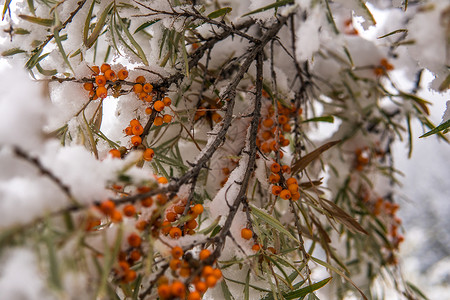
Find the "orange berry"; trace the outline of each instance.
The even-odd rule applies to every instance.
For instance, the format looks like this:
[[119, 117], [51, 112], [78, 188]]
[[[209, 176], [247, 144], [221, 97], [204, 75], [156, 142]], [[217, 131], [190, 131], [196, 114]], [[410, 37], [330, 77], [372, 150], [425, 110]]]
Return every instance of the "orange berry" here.
[[146, 101], [144, 100], [148, 95], [148, 94], [144, 92], [140, 92], [138, 95], [139, 99], [143, 101]]
[[133, 127], [139, 125], [140, 125], [140, 124], [139, 120], [135, 119], [132, 119], [130, 122], [130, 126]]
[[114, 202], [110, 200], [105, 200], [107, 201], [103, 201], [100, 205], [100, 210], [106, 215], [111, 215], [115, 209], [115, 204]]
[[164, 299], [168, 299], [171, 295], [171, 289], [169, 285], [167, 284], [161, 284], [158, 288], [158, 293], [160, 297]]
[[148, 224], [145, 220], [141, 220], [139, 221], [135, 224], [135, 228], [140, 231], [144, 231]]
[[154, 123], [152, 123], [156, 126], [161, 126], [163, 123], [163, 118], [159, 116], [157, 116], [156, 118], [155, 116]]
[[297, 180], [295, 178], [291, 177], [287, 179], [286, 182], [286, 183], [288, 186], [292, 184], [298, 184]]
[[186, 290], [184, 283], [183, 283], [180, 281], [174, 281], [171, 286], [171, 294], [176, 297], [184, 298]]
[[172, 116], [168, 114], [165, 114], [163, 117], [163, 122], [166, 123], [170, 123], [172, 120]]
[[153, 202], [153, 198], [152, 197], [148, 197], [141, 200], [141, 202], [142, 206], [144, 207], [148, 207], [152, 206]]
[[278, 150], [277, 142], [275, 140], [271, 142], [270, 143], [269, 145], [271, 150], [275, 152], [279, 151]]
[[180, 228], [176, 227], [172, 227], [169, 232], [169, 234], [172, 238], [177, 239], [182, 236], [182, 232]]
[[149, 83], [147, 83], [143, 85], [143, 91], [147, 93], [148, 93], [152, 92], [153, 88], [153, 86]]
[[130, 259], [134, 261], [138, 261], [141, 257], [141, 254], [139, 250], [134, 250], [132, 251], [131, 251], [130, 255]]
[[92, 66], [91, 69], [94, 73], [96, 75], [98, 75], [100, 72], [100, 68], [97, 66]]
[[270, 168], [273, 173], [277, 173], [280, 172], [281, 168], [279, 164], [275, 162], [273, 163], [272, 164]]
[[128, 76], [128, 71], [126, 69], [122, 69], [118, 72], [117, 76], [118, 75], [119, 80], [125, 80]]
[[173, 271], [174, 269], [174, 271], [179, 269], [180, 268], [182, 264], [181, 260], [177, 259], [172, 259], [169, 264], [169, 266]]
[[144, 101], [149, 103], [153, 101], [153, 96], [148, 94], [147, 94], [141, 99]]
[[96, 91], [96, 95], [100, 98], [102, 98], [102, 99], [107, 97], [107, 89], [103, 86], [99, 86]]
[[221, 277], [222, 279], [222, 273], [220, 269], [216, 268], [213, 270], [213, 276], [214, 276], [219, 280]]
[[208, 287], [205, 282], [201, 281], [197, 281], [199, 282], [195, 283], [195, 287], [196, 291], [197, 291], [202, 294], [208, 289]]
[[122, 215], [119, 210], [114, 210], [111, 215], [110, 217], [112, 222], [115, 223], [121, 222], [123, 218], [122, 219]]
[[280, 143], [282, 147], [288, 146], [290, 143], [291, 142], [287, 139], [283, 139], [281, 140], [280, 138]]
[[282, 168], [282, 172], [284, 173], [288, 173], [288, 175], [291, 171], [291, 168], [287, 165], [283, 165]]
[[241, 231], [241, 237], [247, 240], [250, 240], [252, 238], [253, 234], [252, 230], [251, 230], [247, 228], [243, 228]]
[[153, 108], [157, 111], [159, 112], [163, 110], [165, 106], [163, 102], [159, 100], [157, 101], [155, 101], [154, 105], [153, 103]]
[[299, 199], [300, 199], [300, 195], [297, 191], [296, 193], [292, 193], [292, 197], [291, 200], [295, 201]]
[[209, 275], [210, 276], [206, 277], [206, 280], [205, 281], [207, 286], [211, 288], [216, 286], [215, 285], [217, 284], [218, 278], [213, 275]]
[[158, 194], [157, 197], [157, 202], [159, 205], [163, 205], [167, 203], [168, 197], [164, 194]]
[[269, 177], [269, 182], [273, 184], [276, 183], [278, 183], [280, 179], [280, 175], [278, 174], [271, 174]]
[[202, 249], [200, 252], [199, 257], [200, 260], [204, 260], [208, 258], [211, 254], [210, 250], [206, 249]]
[[292, 128], [291, 127], [288, 123], [284, 123], [282, 127], [283, 131], [288, 132], [290, 132]]
[[85, 225], [85, 230], [88, 231], [92, 231], [97, 230], [94, 228], [100, 225], [101, 225], [101, 220], [96, 218], [90, 217], [88, 217], [88, 218]]
[[262, 124], [264, 124], [262, 125], [268, 128], [272, 127], [274, 123], [273, 119], [269, 118], [264, 120], [263, 120]]
[[[122, 252], [120, 255], [119, 253], [119, 267], [124, 271], [125, 271], [129, 270], [130, 266], [128, 262], [125, 261], [125, 253]], [[122, 256], [123, 253], [123, 257]]]
[[111, 66], [108, 64], [105, 63], [101, 65], [100, 69], [102, 73], [105, 73], [106, 71], [111, 69]]
[[121, 158], [121, 154], [119, 150], [115, 149], [111, 149], [109, 152], [110, 155], [114, 158]]
[[284, 115], [281, 115], [278, 117], [278, 121], [280, 125], [281, 124], [282, 125], [287, 123], [288, 122], [288, 118]]
[[185, 208], [185, 206], [183, 205], [177, 205], [175, 206], [174, 207], [174, 211], [178, 214], [182, 214], [184, 212]]
[[136, 94], [140, 94], [143, 90], [143, 86], [140, 84], [134, 84], [133, 89], [133, 90]]
[[178, 246], [174, 246], [176, 247], [173, 247], [171, 252], [172, 256], [176, 259], [178, 259], [182, 256], [184, 252], [182, 248]]
[[192, 230], [196, 228], [198, 224], [196, 220], [194, 219], [189, 221], [187, 221], [185, 226], [187, 227], [185, 228]]
[[202, 212], [203, 214], [204, 208], [202, 204], [197, 204], [195, 205], [191, 208], [193, 214], [196, 215], [200, 215]]
[[207, 278], [209, 276], [213, 275], [213, 268], [210, 266], [208, 265], [204, 267], [202, 271], [202, 277]]
[[153, 111], [151, 107], [148, 107], [145, 109], [145, 113], [148, 115], [152, 114], [152, 110]]
[[166, 215], [166, 217], [167, 221], [172, 222], [174, 222], [177, 218], [178, 215], [174, 212], [168, 212]]
[[147, 148], [144, 152], [143, 156], [144, 160], [149, 161], [151, 161], [153, 158], [155, 154], [153, 149], [149, 148]]
[[287, 200], [291, 199], [291, 195], [292, 196], [290, 191], [286, 189], [285, 189], [281, 191], [279, 196], [283, 199], [286, 200]]
[[127, 127], [126, 127], [124, 131], [126, 135], [133, 135], [132, 128], [133, 127], [129, 126]]
[[268, 140], [272, 137], [272, 133], [269, 131], [263, 131], [261, 135], [262, 139], [267, 141]]
[[189, 267], [182, 267], [179, 272], [179, 275], [183, 277], [189, 277], [191, 273], [191, 271]]
[[260, 150], [264, 153], [270, 153], [271, 151], [269, 144], [265, 142], [265, 143], [262, 144], [260, 148]]
[[297, 193], [298, 191], [298, 185], [296, 184], [290, 184], [289, 186], [288, 184], [288, 189], [291, 194]]
[[94, 87], [94, 86], [92, 82], [87, 82], [83, 84], [84, 89], [88, 91], [92, 91]]
[[125, 274], [124, 279], [123, 277], [123, 281], [126, 283], [129, 283], [135, 280], [137, 276], [137, 273], [133, 270], [128, 270]]
[[131, 139], [131, 143], [135, 146], [139, 146], [142, 142], [142, 140], [140, 136], [135, 135], [135, 137], [134, 135]]
[[145, 129], [141, 126], [143, 125], [135, 125], [137, 126], [133, 126], [132, 129], [132, 134], [138, 136], [142, 134], [143, 134], [144, 130]]
[[272, 194], [277, 196], [280, 195], [281, 191], [283, 190], [281, 186], [273, 186], [272, 189]]
[[137, 234], [136, 233], [132, 233], [128, 236], [127, 240], [129, 245], [132, 247], [136, 248], [140, 246], [142, 241], [141, 237]]
[[105, 76], [107, 80], [113, 81], [113, 82], [117, 80], [117, 76], [115, 72], [112, 70], [110, 69], [105, 72], [104, 71], [104, 76]]
[[161, 225], [161, 232], [166, 235], [169, 234], [171, 229], [172, 229], [171, 224], [169, 221], [164, 221]]
[[201, 294], [197, 291], [193, 291], [191, 292], [190, 292], [187, 299], [190, 300], [201, 300]]
[[130, 217], [134, 216], [136, 214], [136, 210], [134, 206], [135, 205], [129, 204], [128, 204], [124, 206], [123, 211], [124, 215]]
[[256, 252], [260, 250], [261, 248], [262, 247], [258, 244], [254, 244], [252, 247], [252, 250]]
[[163, 100], [162, 100], [165, 106], [170, 106], [172, 102], [172, 100], [168, 97], [164, 97]]
[[162, 184], [166, 184], [168, 183], [168, 179], [167, 178], [162, 176], [163, 177], [160, 177], [157, 179], [158, 183]]
[[143, 76], [138, 76], [135, 81], [137, 83], [141, 84], [145, 83], [145, 77]]

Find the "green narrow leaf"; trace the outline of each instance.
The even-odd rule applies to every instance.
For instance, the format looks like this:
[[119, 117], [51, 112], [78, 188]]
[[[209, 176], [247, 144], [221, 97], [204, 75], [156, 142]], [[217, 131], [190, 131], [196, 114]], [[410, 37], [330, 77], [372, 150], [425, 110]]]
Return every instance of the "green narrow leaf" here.
[[411, 158], [413, 146], [412, 132], [411, 121], [410, 114], [408, 113], [406, 117], [407, 122], [408, 140], [408, 147], [409, 149], [408, 154], [408, 158]]
[[251, 213], [259, 219], [263, 221], [279, 232], [282, 233], [288, 237], [292, 240], [298, 243], [300, 242], [281, 224], [277, 219], [256, 207], [252, 205], [251, 208]]
[[334, 117], [332, 116], [320, 116], [322, 117], [317, 117], [309, 119], [302, 121], [302, 123], [313, 122], [323, 122], [334, 123]]
[[87, 45], [88, 39], [89, 30], [90, 26], [90, 21], [91, 23], [93, 9], [96, 2], [97, 1], [93, 0], [92, 1], [88, 14], [86, 18], [84, 27], [83, 32], [83, 42], [86, 46]]
[[381, 39], [398, 33], [403, 33], [403, 32], [407, 33], [409, 31], [406, 29], [398, 29], [386, 34], [379, 37], [377, 37], [377, 39]]
[[367, 7], [365, 3], [366, 2], [362, 0], [358, 0], [359, 5], [362, 10], [363, 14], [362, 17], [363, 17], [371, 23], [371, 25], [375, 25], [376, 23], [376, 22], [372, 14], [368, 8]]
[[54, 38], [56, 43], [63, 58], [65, 62], [69, 67], [71, 69], [72, 73], [75, 73], [72, 67], [66, 54], [62, 45], [60, 36], [59, 35], [59, 29], [56, 29], [55, 27], [54, 34]]
[[45, 76], [52, 76], [57, 74], [57, 70], [55, 69], [50, 70], [46, 70], [41, 67], [39, 63], [37, 63], [36, 66], [37, 70], [42, 74]]
[[217, 18], [225, 15], [232, 11], [232, 8], [230, 7], [225, 7], [214, 11], [209, 14], [208, 15], [207, 17], [211, 19]]
[[50, 280], [54, 287], [59, 289], [62, 287], [61, 282], [61, 278], [59, 270], [58, 261], [55, 248], [56, 244], [53, 239], [50, 232], [45, 237], [45, 241], [48, 251], [48, 255], [49, 255], [48, 259], [50, 271]]
[[308, 286], [292, 292], [284, 294], [285, 299], [288, 300], [295, 299], [306, 296], [307, 295], [321, 288], [326, 285], [330, 280], [331, 282], [332, 277], [330, 277], [323, 280]]
[[142, 59], [143, 63], [147, 66], [149, 65], [148, 61], [144, 52], [140, 45], [138, 44], [131, 34], [126, 26], [123, 22], [119, 14], [117, 12], [117, 16], [120, 24], [130, 42], [135, 48], [137, 50], [138, 56]]
[[11, 0], [6, 0], [3, 8], [2, 17], [2, 22], [4, 19], [4, 17], [7, 11], [8, 9], [9, 11], [9, 5], [10, 7]]
[[18, 17], [29, 22], [39, 25], [47, 27], [51, 27], [53, 24], [53, 20], [51, 19], [46, 19], [32, 16], [24, 15], [20, 14], [22, 15], [18, 15]]
[[244, 300], [249, 300], [249, 290], [250, 274], [250, 268], [247, 273], [244, 289]]
[[95, 26], [91, 34], [87, 39], [86, 43], [84, 44], [88, 47], [86, 48], [91, 48], [94, 44], [98, 37], [102, 31], [103, 27], [106, 22], [107, 17], [111, 9], [114, 2], [111, 2], [105, 9], [102, 13]]
[[186, 77], [190, 78], [189, 77], [189, 64], [188, 57], [185, 40], [184, 34], [181, 35], [180, 44], [181, 46], [183, 59], [185, 66]]
[[27, 52], [18, 48], [14, 48], [12, 49], [6, 50], [1, 53], [1, 55], [7, 57], [5, 56], [10, 56], [21, 53], [23, 53]]
[[226, 280], [222, 280], [221, 285], [221, 287], [224, 297], [225, 300], [233, 300], [233, 298], [231, 292], [230, 292], [228, 287], [225, 281]]
[[429, 300], [428, 299], [423, 293], [420, 289], [410, 282], [408, 281], [407, 280], [406, 285], [411, 289], [419, 296], [423, 299], [425, 300]]
[[149, 21], [144, 23], [137, 28], [134, 33], [135, 34], [140, 31], [160, 21], [160, 19], [156, 19], [156, 20]]
[[327, 268], [332, 270], [342, 277], [346, 279], [351, 285], [356, 288], [363, 298], [363, 299], [368, 300], [364, 293], [361, 291], [351, 279], [340, 270], [328, 263], [312, 256], [310, 256], [311, 259], [317, 263]]
[[277, 2], [276, 2], [258, 9], [252, 11], [242, 16], [243, 17], [258, 13], [274, 8], [277, 8], [286, 5], [295, 3], [294, 2], [294, 0], [282, 0]]
[[423, 135], [418, 138], [420, 138], [427, 137], [434, 134], [439, 133], [441, 131], [448, 129], [450, 126], [450, 120], [447, 120], [447, 121], [441, 124], [430, 131], [429, 131]]
[[33, 15], [35, 15], [35, 11], [34, 2], [33, 0], [27, 0], [28, 7], [30, 11]]

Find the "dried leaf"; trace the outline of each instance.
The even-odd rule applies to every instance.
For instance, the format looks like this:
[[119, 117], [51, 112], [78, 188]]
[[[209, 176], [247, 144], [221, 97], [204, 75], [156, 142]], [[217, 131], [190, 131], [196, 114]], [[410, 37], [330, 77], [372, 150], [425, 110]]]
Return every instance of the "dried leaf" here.
[[318, 158], [321, 154], [322, 153], [340, 142], [340, 140], [336, 141], [332, 141], [325, 144], [314, 150], [301, 158], [297, 161], [293, 163], [292, 170], [292, 174], [295, 175], [302, 171], [303, 170], [314, 160]]
[[347, 228], [353, 232], [359, 232], [368, 235], [368, 232], [353, 218], [342, 209], [334, 203], [331, 201], [324, 199], [323, 198], [321, 202], [323, 209], [330, 213], [330, 217], [337, 220], [342, 224], [346, 226]]

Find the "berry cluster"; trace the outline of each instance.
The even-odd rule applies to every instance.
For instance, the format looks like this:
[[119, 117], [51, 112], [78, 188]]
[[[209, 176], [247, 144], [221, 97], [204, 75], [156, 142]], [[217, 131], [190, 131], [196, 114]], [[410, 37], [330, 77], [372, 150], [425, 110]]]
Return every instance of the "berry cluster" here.
[[168, 97], [164, 97], [160, 100], [158, 100], [158, 94], [153, 88], [152, 84], [146, 82], [145, 78], [142, 76], [138, 76], [135, 81], [135, 83], [133, 86], [133, 90], [140, 100], [150, 105], [145, 109], [146, 114], [151, 115], [155, 110], [157, 113], [152, 124], [156, 126], [160, 126], [166, 123], [170, 123], [172, 120], [172, 116], [168, 114], [163, 114], [164, 107], [170, 107], [172, 100]]
[[[93, 101], [99, 98], [105, 99], [108, 95], [108, 89], [113, 87], [115, 82], [118, 80], [124, 81], [128, 76], [128, 70], [124, 69], [119, 70], [117, 73], [111, 69], [111, 65], [105, 63], [100, 66], [102, 67], [94, 66], [91, 67], [93, 80], [88, 82], [85, 82], [83, 86], [85, 90], [89, 91], [89, 95]], [[109, 82], [109, 87], [107, 85]]]
[[273, 162], [270, 168], [272, 173], [269, 177], [269, 182], [273, 184], [272, 189], [272, 194], [281, 198], [285, 200], [298, 200], [300, 197], [298, 184], [297, 180], [293, 177], [288, 178], [285, 182], [282, 182], [280, 174], [290, 174], [290, 167], [286, 165], [281, 166], [277, 163]]
[[284, 137], [284, 133], [288, 133], [291, 131], [291, 127], [289, 123], [290, 118], [296, 114], [301, 112], [301, 108], [297, 113], [297, 109], [293, 106], [290, 108], [284, 107], [281, 102], [277, 101], [278, 116], [276, 119], [274, 105], [269, 105], [265, 116], [259, 125], [258, 137], [256, 141], [256, 144], [264, 154], [269, 154], [272, 152], [279, 152], [280, 158], [282, 158], [283, 154], [279, 149], [289, 145], [290, 141]]
[[[184, 299], [186, 298], [186, 294], [188, 291], [187, 298], [189, 300], [199, 300], [208, 289], [215, 287], [217, 283], [222, 277], [222, 272], [217, 268], [213, 268], [212, 265], [205, 264], [205, 261], [211, 256], [211, 252], [207, 249], [200, 250], [199, 259], [194, 259], [191, 253], [185, 253], [181, 247], [175, 246], [171, 250], [172, 258], [169, 264], [172, 274], [176, 279], [171, 282], [169, 280], [166, 276], [162, 276], [158, 281], [158, 295], [163, 299], [179, 298]], [[186, 278], [192, 275], [195, 276], [192, 281], [192, 290], [187, 289], [185, 284], [178, 278], [182, 277]]]
[[[188, 213], [186, 218], [181, 218], [186, 208], [186, 204], [182, 201], [178, 204], [173, 206], [166, 211], [165, 220], [162, 224], [162, 234], [168, 235], [172, 238], [176, 239], [186, 234], [191, 235], [195, 234], [195, 229], [198, 225], [196, 218], [205, 210], [201, 204], [196, 204], [192, 206], [188, 209]], [[177, 222], [178, 221], [178, 226], [172, 226], [172, 223]]]

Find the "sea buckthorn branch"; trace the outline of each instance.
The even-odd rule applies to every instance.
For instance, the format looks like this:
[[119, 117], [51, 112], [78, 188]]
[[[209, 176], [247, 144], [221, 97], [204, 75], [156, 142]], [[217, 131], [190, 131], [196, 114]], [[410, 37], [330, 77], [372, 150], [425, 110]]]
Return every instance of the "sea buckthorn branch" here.
[[13, 153], [17, 156], [23, 159], [36, 167], [42, 174], [46, 176], [54, 182], [64, 193], [71, 201], [75, 202], [75, 199], [71, 193], [69, 186], [65, 185], [61, 180], [48, 169], [42, 165], [42, 164], [38, 159], [31, 156], [20, 148], [16, 146], [13, 146], [12, 149]]

